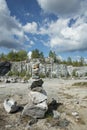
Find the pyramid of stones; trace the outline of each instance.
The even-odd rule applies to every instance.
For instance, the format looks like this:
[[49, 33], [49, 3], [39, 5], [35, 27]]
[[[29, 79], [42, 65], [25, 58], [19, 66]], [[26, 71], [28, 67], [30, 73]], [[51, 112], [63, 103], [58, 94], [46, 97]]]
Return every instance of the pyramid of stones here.
[[32, 78], [30, 80], [30, 84], [28, 96], [28, 104], [25, 106], [22, 114], [25, 115], [27, 115], [34, 118], [43, 118], [48, 108], [47, 103], [47, 94], [45, 90], [44, 90], [42, 85], [43, 85], [44, 82], [43, 81], [40, 77], [39, 74], [39, 62], [36, 62], [32, 64]]

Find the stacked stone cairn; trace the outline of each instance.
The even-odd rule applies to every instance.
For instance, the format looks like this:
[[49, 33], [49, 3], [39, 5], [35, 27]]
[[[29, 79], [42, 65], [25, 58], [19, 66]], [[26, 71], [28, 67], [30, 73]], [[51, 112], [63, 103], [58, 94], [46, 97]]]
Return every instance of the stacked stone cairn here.
[[44, 118], [46, 112], [48, 108], [47, 103], [47, 96], [46, 92], [43, 88], [42, 86], [43, 84], [43, 80], [40, 78], [39, 73], [39, 64], [40, 63], [36, 62], [32, 64], [32, 78], [30, 79], [29, 94], [29, 99], [28, 103], [24, 108], [23, 112], [21, 113], [24, 115], [26, 115], [33, 118], [37, 119]]

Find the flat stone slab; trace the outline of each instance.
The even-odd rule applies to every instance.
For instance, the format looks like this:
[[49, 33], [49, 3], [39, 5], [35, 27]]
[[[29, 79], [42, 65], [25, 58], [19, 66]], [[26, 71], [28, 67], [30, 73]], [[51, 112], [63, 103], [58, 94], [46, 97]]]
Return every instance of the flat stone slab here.
[[40, 80], [33, 81], [30, 88], [32, 89], [38, 87], [42, 87], [43, 81], [42, 79], [38, 79]]
[[46, 100], [47, 100], [47, 95], [45, 90], [40, 91], [42, 92], [32, 91], [29, 92], [29, 97], [33, 103], [33, 104], [37, 104], [42, 102]]
[[29, 116], [33, 118], [44, 118], [46, 112], [48, 108], [47, 105], [46, 101], [43, 102], [39, 104], [35, 105], [33, 105], [27, 104], [24, 108], [23, 112], [22, 113], [23, 117], [25, 115]]

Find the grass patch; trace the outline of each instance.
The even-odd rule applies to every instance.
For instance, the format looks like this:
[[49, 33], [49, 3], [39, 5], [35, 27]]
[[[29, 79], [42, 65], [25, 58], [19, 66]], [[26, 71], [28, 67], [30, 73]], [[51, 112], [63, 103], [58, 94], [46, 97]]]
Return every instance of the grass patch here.
[[62, 113], [66, 111], [66, 109], [64, 105], [61, 105], [57, 108], [58, 112]]
[[78, 123], [84, 125], [85, 125], [85, 121], [81, 118], [79, 118]]
[[47, 118], [46, 116], [46, 121], [48, 122], [52, 121], [53, 117], [52, 116], [48, 116]]
[[87, 82], [78, 82], [73, 84], [71, 85], [73, 86], [87, 86]]
[[21, 115], [19, 119], [21, 124], [26, 124], [32, 119], [28, 116], [24, 116], [22, 117]]
[[72, 99], [74, 97], [72, 95], [66, 94], [64, 93], [63, 95], [68, 99]]
[[87, 96], [86, 96], [82, 99], [87, 99]]

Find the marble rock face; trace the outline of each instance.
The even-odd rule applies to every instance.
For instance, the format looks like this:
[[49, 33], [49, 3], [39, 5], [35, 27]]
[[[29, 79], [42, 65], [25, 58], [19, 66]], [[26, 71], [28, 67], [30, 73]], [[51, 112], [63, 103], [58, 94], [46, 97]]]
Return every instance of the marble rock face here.
[[11, 63], [6, 61], [2, 62], [0, 62], [0, 76], [3, 76], [11, 70]]

